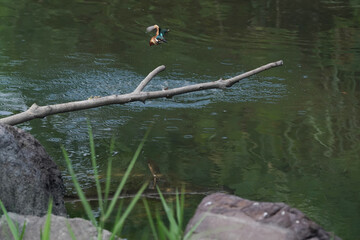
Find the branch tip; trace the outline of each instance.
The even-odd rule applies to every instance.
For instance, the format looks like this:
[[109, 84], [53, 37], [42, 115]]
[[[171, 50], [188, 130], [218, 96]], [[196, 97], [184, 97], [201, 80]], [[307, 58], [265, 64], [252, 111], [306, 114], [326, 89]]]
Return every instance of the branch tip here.
[[33, 103], [31, 107], [28, 109], [31, 111], [37, 109], [39, 106], [35, 103]]
[[147, 75], [147, 77], [142, 80], [142, 81], [138, 86], [133, 92], [134, 93], [140, 93], [145, 87], [152, 79], [154, 77], [159, 73], [164, 70], [166, 69], [165, 65], [161, 65], [156, 68], [151, 72]]

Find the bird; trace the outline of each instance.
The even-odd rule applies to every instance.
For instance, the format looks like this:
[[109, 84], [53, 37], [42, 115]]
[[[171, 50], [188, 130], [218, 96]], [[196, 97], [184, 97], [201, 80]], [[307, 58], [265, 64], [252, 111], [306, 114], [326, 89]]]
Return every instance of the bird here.
[[152, 32], [150, 31], [156, 30], [156, 34], [150, 39], [149, 44], [150, 46], [154, 45], [158, 45], [162, 43], [167, 43], [166, 39], [165, 39], [164, 35], [170, 31], [170, 29], [161, 29], [158, 25], [154, 25], [146, 28], [147, 33], [148, 32]]

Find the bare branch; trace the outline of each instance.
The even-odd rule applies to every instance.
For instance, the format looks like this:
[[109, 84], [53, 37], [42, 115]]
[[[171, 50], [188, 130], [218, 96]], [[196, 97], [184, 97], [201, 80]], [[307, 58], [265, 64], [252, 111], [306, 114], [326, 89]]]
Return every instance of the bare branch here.
[[143, 92], [144, 88], [154, 76], [165, 69], [165, 66], [160, 66], [153, 70], [138, 86], [132, 93], [119, 95], [114, 95], [80, 101], [44, 106], [39, 106], [34, 103], [29, 109], [24, 112], [0, 119], [0, 123], [12, 125], [18, 124], [37, 118], [43, 118], [50, 115], [81, 110], [114, 104], [123, 104], [131, 102], [140, 101], [144, 102], [149, 99], [152, 99], [166, 97], [168, 98], [177, 95], [191, 92], [217, 88], [221, 89], [229, 87], [243, 79], [271, 68], [283, 65], [283, 61], [281, 60], [276, 62], [270, 63], [250, 71], [226, 80], [221, 79], [216, 81], [197, 84], [166, 90]]
[[160, 72], [164, 70], [165, 70], [165, 66], [163, 65], [162, 65], [158, 67], [148, 74], [148, 75], [138, 86], [133, 92], [134, 93], [140, 93], [145, 87], [152, 79], [154, 77]]

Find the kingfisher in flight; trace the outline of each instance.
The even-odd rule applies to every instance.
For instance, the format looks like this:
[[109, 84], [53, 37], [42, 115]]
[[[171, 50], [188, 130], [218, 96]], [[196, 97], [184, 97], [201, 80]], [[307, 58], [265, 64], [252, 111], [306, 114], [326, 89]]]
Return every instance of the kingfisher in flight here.
[[158, 25], [154, 25], [146, 28], [147, 33], [148, 32], [152, 32], [150, 31], [156, 30], [156, 35], [151, 38], [149, 44], [150, 46], [154, 45], [158, 45], [162, 43], [167, 43], [166, 39], [165, 39], [164, 35], [170, 31], [170, 29], [161, 29]]

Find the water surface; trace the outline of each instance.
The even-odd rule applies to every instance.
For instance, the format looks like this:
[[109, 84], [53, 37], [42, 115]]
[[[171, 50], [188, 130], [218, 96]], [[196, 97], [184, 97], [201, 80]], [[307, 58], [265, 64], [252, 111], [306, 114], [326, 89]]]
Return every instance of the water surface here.
[[[146, 162], [151, 161], [162, 176], [157, 185], [166, 193], [185, 185], [187, 192], [226, 191], [244, 198], [261, 201], [281, 201], [299, 209], [325, 228], [346, 239], [355, 239], [359, 234], [360, 214], [360, 140], [359, 115], [360, 11], [358, 1], [296, 1], [276, 0], [226, 1], [206, 0], [197, 2], [189, 1], [71, 1], [5, 1], [1, 3], [0, 20], [0, 116], [5, 117], [25, 110], [33, 104], [46, 105], [86, 99], [92, 96], [102, 96], [132, 92], [149, 72], [160, 65], [166, 65], [166, 70], [152, 80], [146, 90], [159, 90], [163, 87], [172, 88], [231, 77], [268, 63], [282, 59], [285, 65], [243, 80], [227, 90], [211, 90], [177, 96], [171, 99], [158, 99], [140, 103], [110, 106], [47, 117], [19, 125], [37, 138], [60, 167], [67, 187], [67, 198], [73, 199], [74, 191], [60, 148], [62, 144], [69, 153], [83, 188], [90, 197], [94, 195], [86, 119], [90, 120], [94, 133], [100, 172], [103, 178], [109, 154], [114, 154], [113, 187], [118, 184], [136, 148], [150, 124], [152, 129], [125, 192], [132, 194], [145, 182], [152, 179]], [[170, 29], [167, 45], [148, 47], [149, 34], [144, 29], [153, 23]], [[124, 236], [135, 239], [147, 223], [138, 219], [144, 212], [140, 205], [124, 230]], [[203, 195], [188, 195], [186, 212], [189, 219]], [[84, 216], [78, 203], [69, 202], [67, 206], [71, 216]], [[115, 153], [109, 153], [110, 139], [115, 136]], [[159, 204], [158, 200], [151, 200], [154, 210]]]

